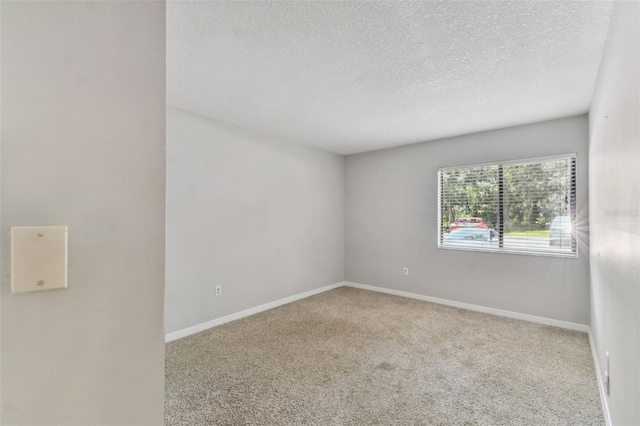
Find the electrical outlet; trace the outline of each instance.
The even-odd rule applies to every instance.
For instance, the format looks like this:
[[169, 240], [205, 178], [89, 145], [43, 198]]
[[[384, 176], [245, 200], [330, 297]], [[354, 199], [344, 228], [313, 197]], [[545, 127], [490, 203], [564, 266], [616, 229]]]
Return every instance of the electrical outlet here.
[[215, 287], [215, 295], [216, 297], [221, 295], [222, 293], [222, 286], [219, 285]]
[[409, 275], [409, 271], [408, 268], [404, 268], [403, 270], [403, 274], [404, 276], [408, 276]]
[[608, 351], [605, 351], [605, 360], [604, 383], [607, 396], [611, 395], [610, 394], [610, 378], [609, 371], [610, 373], [609, 360], [609, 355]]

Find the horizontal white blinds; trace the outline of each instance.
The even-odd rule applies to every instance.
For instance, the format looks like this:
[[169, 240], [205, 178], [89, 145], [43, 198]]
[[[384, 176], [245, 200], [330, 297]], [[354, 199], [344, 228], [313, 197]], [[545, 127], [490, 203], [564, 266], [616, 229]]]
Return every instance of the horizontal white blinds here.
[[440, 196], [439, 205], [439, 247], [466, 248], [480, 250], [520, 252], [539, 254], [576, 255], [575, 222], [576, 200], [576, 155], [548, 159], [524, 160], [520, 162], [499, 163], [441, 169], [439, 173]]

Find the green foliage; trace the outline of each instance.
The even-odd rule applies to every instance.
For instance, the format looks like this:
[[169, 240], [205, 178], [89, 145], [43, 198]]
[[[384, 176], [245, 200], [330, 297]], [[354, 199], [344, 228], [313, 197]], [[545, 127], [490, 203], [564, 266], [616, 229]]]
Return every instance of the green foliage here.
[[550, 233], [549, 230], [532, 230], [528, 231], [516, 231], [508, 232], [504, 234], [505, 236], [526, 237], [542, 237], [549, 238]]
[[462, 217], [481, 217], [491, 227], [496, 226], [498, 218], [498, 166], [489, 166], [445, 171], [442, 175], [442, 189], [445, 201], [442, 206], [442, 216], [446, 226]]
[[[505, 232], [543, 230], [556, 216], [569, 215], [570, 175], [566, 159], [540, 163], [508, 165], [503, 166]], [[498, 222], [499, 172], [498, 166], [483, 166], [478, 167], [450, 170], [442, 172], [441, 190], [443, 195], [442, 212], [443, 226], [447, 227], [459, 217], [480, 217], [491, 227], [496, 227]]]

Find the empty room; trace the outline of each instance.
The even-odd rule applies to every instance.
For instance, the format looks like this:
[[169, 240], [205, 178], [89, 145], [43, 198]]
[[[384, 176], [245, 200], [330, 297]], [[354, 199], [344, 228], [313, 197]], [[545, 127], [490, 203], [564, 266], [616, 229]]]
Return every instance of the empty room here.
[[425, 1], [421, 2], [235, 1], [83, 1], [39, 2], [1, 2], [1, 295], [0, 423], [10, 425], [640, 425], [640, 4], [633, 1]]

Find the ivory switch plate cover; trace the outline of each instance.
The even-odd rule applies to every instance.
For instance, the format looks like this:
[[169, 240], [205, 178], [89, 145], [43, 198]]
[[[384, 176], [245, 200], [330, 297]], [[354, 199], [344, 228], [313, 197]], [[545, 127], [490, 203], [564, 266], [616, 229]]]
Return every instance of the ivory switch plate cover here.
[[11, 287], [12, 293], [31, 292], [67, 288], [67, 226], [16, 226], [11, 228]]

